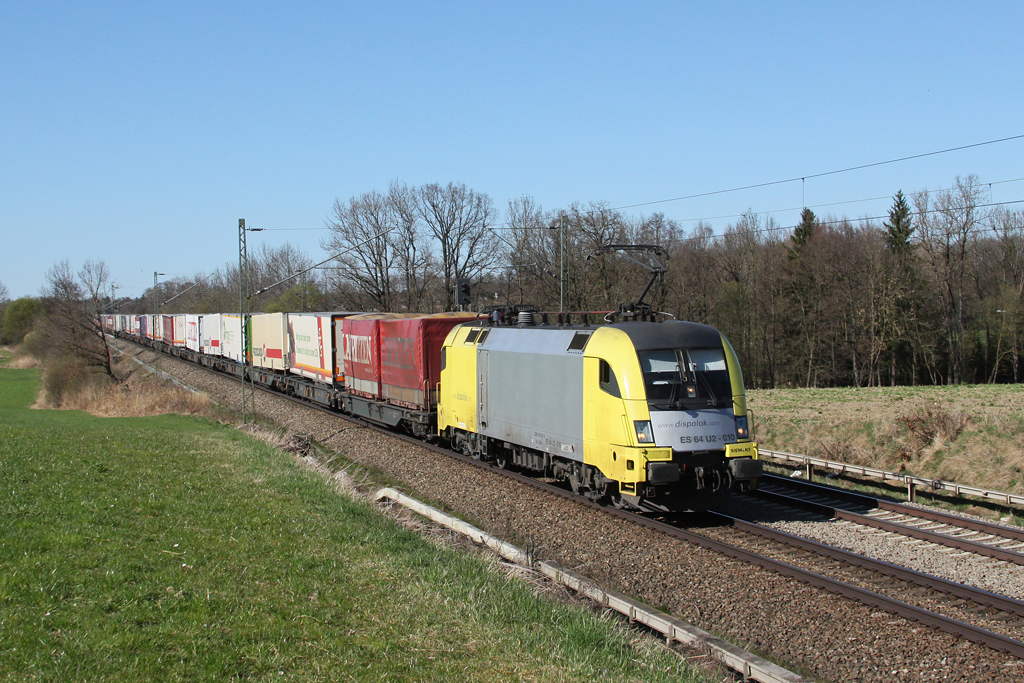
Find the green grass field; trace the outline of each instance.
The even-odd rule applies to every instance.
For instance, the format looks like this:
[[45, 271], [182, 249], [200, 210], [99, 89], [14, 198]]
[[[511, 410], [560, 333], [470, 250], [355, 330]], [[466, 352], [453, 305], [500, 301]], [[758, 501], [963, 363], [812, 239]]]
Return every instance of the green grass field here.
[[377, 512], [372, 506], [337, 494], [318, 476], [295, 465], [291, 457], [229, 427], [201, 419], [176, 416], [104, 419], [78, 412], [30, 410], [40, 385], [38, 370], [0, 370], [0, 679], [58, 681], [155, 680], [448, 681], [693, 680], [676, 657], [649, 643], [638, 650], [628, 632], [591, 612], [539, 598], [528, 586], [488, 570], [483, 561], [449, 549], [438, 549]]

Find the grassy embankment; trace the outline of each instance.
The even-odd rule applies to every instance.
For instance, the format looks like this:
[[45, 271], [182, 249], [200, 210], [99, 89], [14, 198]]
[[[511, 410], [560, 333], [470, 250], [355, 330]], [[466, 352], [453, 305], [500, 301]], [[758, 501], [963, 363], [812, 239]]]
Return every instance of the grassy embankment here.
[[0, 606], [0, 678], [10, 680], [388, 680], [689, 680], [678, 659], [648, 640], [639, 649], [627, 631], [584, 610], [546, 600], [524, 584], [488, 569], [483, 560], [431, 545], [361, 501], [339, 494], [320, 476], [295, 464], [294, 458], [230, 427], [196, 417], [99, 418], [77, 411], [30, 410], [39, 389], [39, 371], [0, 369]]
[[758, 441], [767, 448], [810, 455], [1011, 492], [1024, 494], [1024, 387], [1017, 385], [965, 385], [961, 386], [871, 388], [754, 390], [748, 393], [749, 405], [755, 411]]

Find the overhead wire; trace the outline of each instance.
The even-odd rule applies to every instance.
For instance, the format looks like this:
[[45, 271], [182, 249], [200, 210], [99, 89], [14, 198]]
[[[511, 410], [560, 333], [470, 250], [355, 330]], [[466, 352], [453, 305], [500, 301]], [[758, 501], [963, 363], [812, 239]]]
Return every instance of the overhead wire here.
[[[1007, 137], [891, 159], [789, 178], [670, 198], [611, 207], [601, 211], [614, 211], [711, 196], [801, 181], [886, 165], [1005, 142], [1024, 139], [1024, 134]], [[268, 231], [315, 231], [331, 229], [328, 226], [314, 228], [250, 228], [251, 232]], [[886, 197], [852, 200], [830, 204], [821, 204], [811, 208], [884, 199]], [[738, 215], [685, 219], [678, 219], [685, 222], [736, 217], [743, 214]], [[1017, 179], [985, 183], [990, 185], [1023, 180]], [[497, 223], [490, 229], [499, 229], [503, 226], [510, 227], [508, 223]], [[788, 211], [793, 209], [778, 209], [770, 212], [758, 212], [759, 214]], [[595, 213], [595, 210], [583, 213]]]
[[[845, 218], [826, 221], [817, 221], [816, 226], [836, 225], [846, 223], [863, 223], [875, 220], [888, 219], [888, 215], [865, 217], [852, 220]], [[757, 234], [787, 231], [795, 229], [797, 224], [785, 226], [778, 225], [750, 230], [744, 230], [742, 234]], [[728, 235], [741, 234], [737, 232], [706, 235], [696, 235], [680, 239], [682, 243], [705, 239], [711, 240], [724, 238]], [[1024, 203], [1024, 199], [974, 205], [976, 209], [1004, 206]], [[947, 210], [935, 208], [924, 211], [915, 211], [910, 214], [916, 216], [923, 214], [941, 213]], [[975, 232], [983, 233], [988, 232], [998, 232], [999, 228], [979, 228]]]
[[672, 198], [639, 203], [614, 207], [608, 210], [620, 210], [703, 197], [765, 187], [816, 178], [885, 165], [983, 146], [1020, 139], [1024, 138], [1024, 134], [1014, 136], [919, 154], [828, 171], [798, 176], [786, 179], [754, 184], [721, 190], [707, 192]]
[[[752, 212], [759, 216], [800, 210], [804, 208], [814, 209], [873, 201], [890, 200], [893, 195], [865, 198], [805, 206]], [[674, 219], [676, 222], [683, 223], [696, 222], [708, 220], [718, 220], [728, 218], [739, 218], [748, 213], [734, 214], [696, 218]], [[981, 183], [988, 186], [1024, 181], [1023, 177], [1013, 179]], [[954, 188], [937, 188], [926, 192], [945, 192]]]
[[[697, 218], [671, 219], [678, 223], [688, 223], [741, 217], [747, 215], [763, 216], [808, 208], [814, 209], [851, 204], [892, 199], [892, 195], [882, 196], [811, 205], [806, 207], [796, 207], [714, 216], [708, 216]], [[496, 230], [508, 230], [512, 229], [529, 230], [539, 230], [550, 229], [548, 225], [540, 225], [528, 227], [512, 228], [511, 226], [503, 228], [499, 226], [509, 224], [499, 224], [489, 229]], [[987, 186], [1024, 181], [1024, 177], [983, 183], [980, 184]], [[936, 193], [948, 191], [954, 188], [936, 188], [923, 190], [930, 193]]]

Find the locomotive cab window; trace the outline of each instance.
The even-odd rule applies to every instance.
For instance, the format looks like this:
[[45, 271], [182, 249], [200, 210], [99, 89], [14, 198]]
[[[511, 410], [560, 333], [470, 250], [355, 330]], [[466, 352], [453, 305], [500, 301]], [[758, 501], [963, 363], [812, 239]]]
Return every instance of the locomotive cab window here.
[[447, 347], [442, 346], [441, 351], [440, 368], [443, 372], [446, 368], [446, 351]]
[[599, 385], [602, 390], [607, 393], [618, 398], [621, 398], [618, 384], [614, 373], [608, 362], [602, 359], [599, 368]]
[[480, 329], [472, 329], [467, 335], [465, 342], [467, 344], [471, 344], [475, 342], [477, 338], [480, 333]]
[[731, 386], [723, 348], [705, 349], [672, 349], [638, 352], [648, 402], [653, 407], [664, 410], [677, 410], [709, 406], [715, 407], [728, 404], [731, 397]]

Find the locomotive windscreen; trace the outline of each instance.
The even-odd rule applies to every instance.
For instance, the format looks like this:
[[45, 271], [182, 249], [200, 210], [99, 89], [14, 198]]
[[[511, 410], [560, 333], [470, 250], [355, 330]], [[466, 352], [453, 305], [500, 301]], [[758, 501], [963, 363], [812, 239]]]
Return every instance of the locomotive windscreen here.
[[712, 406], [727, 405], [731, 398], [731, 385], [724, 353], [721, 348], [705, 349], [669, 349], [638, 352], [648, 403], [653, 408], [664, 410], [676, 410]]

